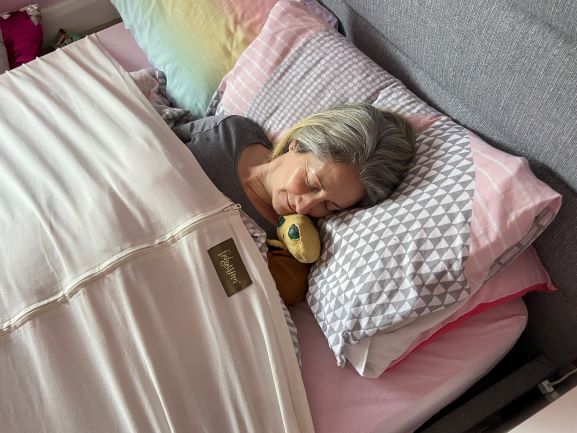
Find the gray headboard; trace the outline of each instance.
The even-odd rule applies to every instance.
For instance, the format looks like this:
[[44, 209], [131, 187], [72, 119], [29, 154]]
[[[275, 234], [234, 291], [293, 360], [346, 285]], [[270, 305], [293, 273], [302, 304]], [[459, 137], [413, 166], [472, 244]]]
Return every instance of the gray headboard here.
[[563, 195], [563, 204], [557, 219], [538, 240], [536, 245], [541, 258], [560, 291], [554, 294], [533, 294], [526, 297], [529, 313], [528, 327], [520, 345], [534, 345], [515, 349], [525, 359], [483, 395], [476, 395], [453, 413], [453, 419], [442, 419], [425, 431], [462, 431], [481, 417], [506, 404], [563, 365], [577, 358], [577, 50], [577, 2], [573, 0], [465, 0], [461, 1], [437, 0], [322, 0], [323, 4], [339, 18], [342, 32], [358, 47], [385, 69], [402, 80], [417, 95], [499, 148], [528, 159], [534, 172]]

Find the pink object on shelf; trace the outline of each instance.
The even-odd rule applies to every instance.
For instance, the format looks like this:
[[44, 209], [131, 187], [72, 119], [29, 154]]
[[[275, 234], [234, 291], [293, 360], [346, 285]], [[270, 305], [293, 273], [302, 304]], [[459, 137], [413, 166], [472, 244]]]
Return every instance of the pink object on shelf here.
[[2, 33], [10, 67], [12, 69], [17, 67], [34, 59], [40, 55], [42, 45], [43, 33], [42, 24], [37, 16], [32, 16], [26, 11], [19, 11], [17, 10], [0, 16], [0, 30]]
[[35, 3], [39, 4], [40, 8], [44, 8], [60, 1], [61, 0], [39, 0], [33, 1], [27, 0], [29, 1], [23, 0], [2, 0], [0, 3], [0, 12], [17, 10], [28, 5], [28, 4]]

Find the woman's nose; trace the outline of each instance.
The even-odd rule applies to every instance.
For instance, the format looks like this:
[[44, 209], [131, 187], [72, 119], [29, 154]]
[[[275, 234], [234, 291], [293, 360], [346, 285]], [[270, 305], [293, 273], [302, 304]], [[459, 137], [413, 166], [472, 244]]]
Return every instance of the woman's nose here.
[[313, 197], [309, 194], [303, 194], [295, 197], [295, 209], [297, 213], [301, 215], [305, 215], [309, 214], [318, 203], [318, 200]]

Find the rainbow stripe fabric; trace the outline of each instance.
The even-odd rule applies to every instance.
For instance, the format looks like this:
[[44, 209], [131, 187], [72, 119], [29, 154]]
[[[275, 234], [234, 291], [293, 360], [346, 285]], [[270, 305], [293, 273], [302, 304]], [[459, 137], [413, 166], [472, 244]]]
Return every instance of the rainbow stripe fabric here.
[[201, 117], [204, 113], [212, 95], [223, 77], [234, 65], [238, 57], [259, 33], [275, 0], [112, 0], [113, 4], [122, 16], [125, 25], [132, 33], [137, 42], [146, 54], [150, 63], [165, 73], [168, 79], [167, 92], [178, 106], [188, 109], [196, 116]]

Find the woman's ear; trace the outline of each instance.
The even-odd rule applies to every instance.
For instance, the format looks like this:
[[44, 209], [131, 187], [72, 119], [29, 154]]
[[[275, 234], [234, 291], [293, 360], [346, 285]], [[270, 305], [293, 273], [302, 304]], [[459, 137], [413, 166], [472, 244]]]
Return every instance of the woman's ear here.
[[289, 144], [289, 148], [288, 146], [289, 151], [294, 151], [298, 150], [299, 146], [298, 141], [296, 140], [292, 140]]

